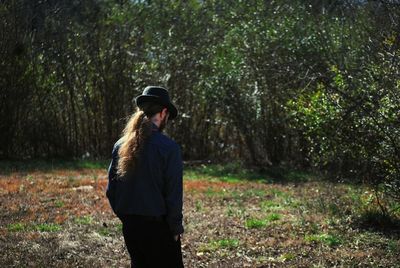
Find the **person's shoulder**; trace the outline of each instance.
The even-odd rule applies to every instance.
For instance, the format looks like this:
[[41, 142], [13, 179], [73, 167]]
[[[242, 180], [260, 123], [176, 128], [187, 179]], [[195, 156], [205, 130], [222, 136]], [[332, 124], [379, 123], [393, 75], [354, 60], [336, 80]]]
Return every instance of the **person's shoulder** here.
[[164, 134], [160, 132], [158, 132], [156, 136], [157, 138], [158, 143], [166, 149], [170, 150], [171, 149], [180, 149], [180, 147], [178, 143], [171, 138]]

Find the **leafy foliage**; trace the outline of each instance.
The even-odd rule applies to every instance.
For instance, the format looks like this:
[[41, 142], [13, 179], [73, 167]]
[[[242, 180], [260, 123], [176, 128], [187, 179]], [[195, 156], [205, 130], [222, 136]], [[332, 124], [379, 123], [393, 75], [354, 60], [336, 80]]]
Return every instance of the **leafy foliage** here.
[[[262, 1], [163, 1], [117, 1], [111, 0], [91, 1], [36, 1], [18, 0], [4, 2], [1, 6], [0, 76], [0, 159], [51, 157], [76, 158], [109, 158], [113, 143], [118, 139], [127, 117], [134, 109], [132, 101], [149, 84], [160, 84], [168, 87], [181, 115], [166, 130], [182, 146], [185, 160], [241, 161], [247, 165], [260, 167], [277, 166], [322, 169], [340, 179], [369, 183], [378, 191], [399, 201], [400, 194], [400, 82], [399, 78], [400, 10], [396, 1], [305, 1], [294, 0]], [[390, 215], [390, 210], [381, 204], [382, 211]]]

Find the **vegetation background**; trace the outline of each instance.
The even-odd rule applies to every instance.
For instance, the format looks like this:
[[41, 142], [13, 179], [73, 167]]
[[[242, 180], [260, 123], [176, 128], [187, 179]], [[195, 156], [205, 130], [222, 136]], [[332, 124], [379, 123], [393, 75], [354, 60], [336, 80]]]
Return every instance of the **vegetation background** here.
[[2, 171], [23, 170], [37, 159], [102, 160], [110, 158], [113, 143], [118, 139], [127, 118], [135, 109], [133, 99], [148, 85], [165, 85], [168, 89], [181, 114], [166, 129], [167, 133], [182, 146], [185, 163], [240, 163], [240, 168], [251, 168], [259, 172], [281, 174], [280, 170], [291, 169], [317, 171], [336, 182], [364, 183], [372, 190], [371, 201], [375, 210], [366, 218], [378, 226], [398, 226], [400, 191], [400, 2], [392, 0], [369, 1], [365, 0], [248, 0], [189, 0], [185, 1], [141, 0], [6, 0], [0, 2], [0, 154]]

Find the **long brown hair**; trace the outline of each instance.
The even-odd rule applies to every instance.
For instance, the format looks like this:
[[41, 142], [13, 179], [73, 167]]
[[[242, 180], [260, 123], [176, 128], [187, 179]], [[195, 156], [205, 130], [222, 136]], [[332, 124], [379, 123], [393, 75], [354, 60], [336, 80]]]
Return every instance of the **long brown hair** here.
[[145, 142], [151, 135], [152, 131], [152, 126], [151, 117], [156, 114], [162, 111], [162, 109], [165, 107], [159, 104], [150, 102], [145, 102], [147, 103], [143, 103], [141, 107], [137, 107], [135, 113], [131, 115], [122, 133], [121, 139], [122, 143], [121, 144], [118, 152], [119, 158], [117, 168], [117, 172], [118, 176], [124, 176], [128, 170], [134, 169], [139, 159], [139, 154], [142, 149]]

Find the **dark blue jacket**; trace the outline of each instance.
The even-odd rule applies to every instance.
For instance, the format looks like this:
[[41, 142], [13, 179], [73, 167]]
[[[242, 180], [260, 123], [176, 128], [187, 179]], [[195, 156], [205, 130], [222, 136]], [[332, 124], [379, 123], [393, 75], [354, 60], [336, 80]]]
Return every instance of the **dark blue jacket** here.
[[106, 195], [114, 212], [117, 216], [123, 214], [132, 214], [154, 216], [159, 216], [166, 215], [166, 219], [171, 230], [174, 235], [184, 233], [182, 222], [183, 176], [183, 164], [180, 146], [174, 141], [160, 132], [156, 124], [152, 123], [152, 133], [139, 156], [140, 160], [134, 171], [128, 172], [123, 178], [113, 179], [117, 176], [116, 171], [118, 160], [118, 152], [121, 140], [118, 140], [114, 145], [112, 152], [112, 160], [108, 169], [108, 182]]

